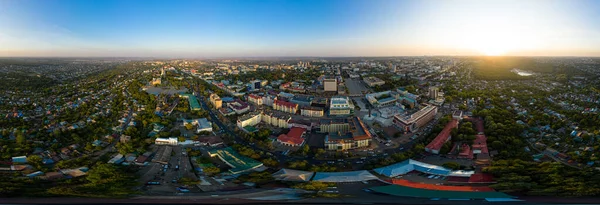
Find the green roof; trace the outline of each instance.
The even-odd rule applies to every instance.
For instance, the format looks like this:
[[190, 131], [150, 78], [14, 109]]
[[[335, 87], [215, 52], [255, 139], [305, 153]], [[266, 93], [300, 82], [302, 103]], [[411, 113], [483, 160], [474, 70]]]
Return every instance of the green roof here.
[[262, 165], [262, 163], [248, 157], [241, 155], [231, 148], [227, 147], [225, 148], [212, 150], [208, 152], [210, 153], [211, 157], [216, 155], [223, 161], [227, 164], [233, 168], [229, 171], [234, 174], [235, 174], [251, 170], [258, 167]]
[[372, 190], [376, 192], [397, 196], [408, 197], [433, 198], [463, 199], [473, 199], [496, 198], [515, 198], [511, 196], [501, 192], [479, 192], [457, 191], [443, 191], [437, 190], [421, 189], [403, 186], [397, 185], [388, 185], [386, 186], [382, 186], [370, 188]]
[[188, 100], [189, 104], [191, 110], [200, 110], [201, 108], [199, 103], [197, 99], [194, 95], [190, 94], [181, 94], [181, 96], [186, 96]]
[[251, 133], [254, 132], [258, 131], [257, 130], [255, 127], [251, 126], [246, 126], [242, 128], [246, 129], [245, 130]]

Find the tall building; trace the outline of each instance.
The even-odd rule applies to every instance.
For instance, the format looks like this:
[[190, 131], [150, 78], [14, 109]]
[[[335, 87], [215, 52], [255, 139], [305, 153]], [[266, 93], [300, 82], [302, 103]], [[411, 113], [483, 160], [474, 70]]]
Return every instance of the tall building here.
[[325, 78], [324, 80], [323, 78], [324, 91], [332, 91], [336, 92], [337, 90], [337, 79], [335, 78]]
[[433, 99], [437, 99], [439, 96], [439, 88], [437, 87], [429, 87], [429, 98]]
[[216, 94], [212, 93], [209, 97], [211, 104], [216, 108], [214, 109], [218, 109], [222, 107], [222, 101], [220, 97]]

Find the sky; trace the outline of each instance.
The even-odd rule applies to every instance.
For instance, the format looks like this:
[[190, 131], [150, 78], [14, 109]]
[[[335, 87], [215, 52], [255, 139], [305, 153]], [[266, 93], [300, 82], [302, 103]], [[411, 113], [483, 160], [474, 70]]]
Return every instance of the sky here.
[[169, 57], [178, 58], [317, 56], [409, 56], [432, 55], [499, 55], [522, 56], [600, 56], [600, 1], [588, 0], [487, 0], [483, 1], [469, 0], [275, 0], [195, 0], [191, 1], [133, 0], [0, 0], [0, 56], [59, 57]]

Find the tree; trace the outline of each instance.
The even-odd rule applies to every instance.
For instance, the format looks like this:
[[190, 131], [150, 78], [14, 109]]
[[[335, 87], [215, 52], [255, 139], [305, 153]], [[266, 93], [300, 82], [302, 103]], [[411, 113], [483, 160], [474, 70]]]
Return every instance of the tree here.
[[16, 134], [16, 140], [17, 144], [22, 145], [24, 145], [26, 142], [26, 138], [23, 132], [17, 131]]
[[186, 138], [182, 136], [179, 136], [178, 139], [179, 142], [185, 142], [186, 140]]
[[41, 169], [43, 163], [42, 162], [42, 158], [38, 155], [31, 155], [27, 157], [27, 163], [38, 169]]
[[276, 167], [280, 164], [277, 161], [271, 158], [266, 158], [268, 159], [265, 159], [262, 161], [265, 166], [272, 167]]
[[194, 126], [190, 123], [186, 123], [185, 126], [186, 129], [189, 130], [193, 129]]
[[441, 166], [451, 169], [456, 170], [460, 169], [461, 166], [459, 166], [461, 165], [455, 162], [448, 162], [446, 163], [445, 163]]
[[212, 176], [221, 172], [220, 168], [214, 166], [211, 166], [203, 168], [203, 171], [206, 175], [211, 176]]

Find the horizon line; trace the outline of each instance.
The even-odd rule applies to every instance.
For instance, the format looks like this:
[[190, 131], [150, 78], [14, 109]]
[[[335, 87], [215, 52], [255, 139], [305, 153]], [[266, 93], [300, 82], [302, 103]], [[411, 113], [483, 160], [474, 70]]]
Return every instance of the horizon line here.
[[556, 55], [557, 56], [549, 55], [401, 55], [379, 56], [370, 56], [366, 55], [364, 56], [253, 56], [221, 57], [162, 57], [148, 56], [144, 57], [128, 56], [0, 56], [0, 59], [17, 58], [27, 58], [31, 59], [40, 58], [51, 58], [58, 59], [62, 58], [77, 59], [75, 58], [94, 59], [120, 58], [127, 59], [163, 59], [167, 60], [180, 59], [207, 60], [215, 60], [238, 59], [248, 59], [281, 58], [387, 58], [410, 57], [486, 57], [491, 58], [514, 57], [529, 57], [552, 58], [600, 58], [600, 55], [596, 56]]

